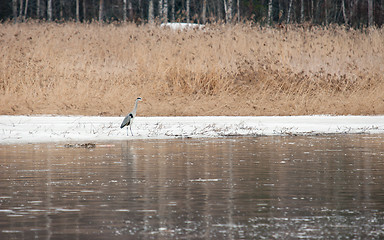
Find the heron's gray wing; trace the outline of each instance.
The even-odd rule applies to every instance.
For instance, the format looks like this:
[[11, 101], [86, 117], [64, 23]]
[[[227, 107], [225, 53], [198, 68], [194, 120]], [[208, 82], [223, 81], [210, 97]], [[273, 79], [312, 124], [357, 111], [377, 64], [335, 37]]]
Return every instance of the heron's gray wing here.
[[130, 124], [131, 120], [133, 117], [133, 116], [131, 113], [127, 115], [124, 119], [121, 125], [121, 128], [125, 127], [123, 126], [128, 126]]

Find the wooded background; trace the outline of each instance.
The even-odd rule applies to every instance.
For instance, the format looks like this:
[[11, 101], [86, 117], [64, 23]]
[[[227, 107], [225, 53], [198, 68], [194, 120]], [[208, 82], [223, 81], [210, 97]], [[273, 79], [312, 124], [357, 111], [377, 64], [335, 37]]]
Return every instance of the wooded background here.
[[356, 28], [371, 26], [382, 26], [384, 19], [384, 0], [337, 0], [333, 1], [327, 0], [1, 0], [0, 5], [0, 19], [4, 21], [10, 20], [19, 21], [25, 21], [31, 19], [36, 19], [52, 21], [79, 21], [83, 22], [94, 21], [130, 21], [138, 23], [157, 22], [188, 22], [197, 23], [224, 22], [229, 23], [251, 21], [271, 25], [293, 23], [307, 23], [319, 25], [342, 24]]

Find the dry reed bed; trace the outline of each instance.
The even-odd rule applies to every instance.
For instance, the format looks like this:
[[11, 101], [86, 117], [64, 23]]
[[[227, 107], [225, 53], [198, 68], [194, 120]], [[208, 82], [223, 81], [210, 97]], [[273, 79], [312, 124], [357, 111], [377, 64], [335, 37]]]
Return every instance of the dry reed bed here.
[[130, 110], [136, 97], [141, 96], [145, 101], [140, 105], [138, 114], [142, 116], [169, 115], [294, 115], [317, 114], [384, 114], [384, 29], [371, 29], [364, 31], [346, 30], [342, 27], [318, 28], [289, 27], [284, 29], [263, 28], [244, 24], [235, 26], [217, 25], [208, 26], [203, 30], [175, 31], [154, 26], [138, 26], [130, 24], [114, 25], [86, 24], [26, 23], [18, 24], [2, 23], [0, 27], [0, 88], [1, 114], [72, 114], [95, 115], [123, 115]]

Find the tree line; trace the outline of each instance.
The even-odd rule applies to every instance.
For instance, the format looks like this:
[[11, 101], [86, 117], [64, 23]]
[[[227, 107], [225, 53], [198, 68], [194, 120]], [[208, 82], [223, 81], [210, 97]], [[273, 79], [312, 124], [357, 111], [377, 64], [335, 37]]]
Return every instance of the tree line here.
[[139, 23], [187, 22], [194, 23], [224, 22], [229, 23], [252, 21], [271, 25], [296, 23], [300, 24], [306, 23], [326, 25], [331, 24], [343, 24], [354, 27], [381, 26], [384, 21], [384, 0], [256, 0], [3, 0], [0, 4], [0, 20], [26, 21], [30, 19], [37, 19], [49, 21], [76, 21], [80, 22], [99, 21], [109, 22], [114, 21], [127, 21]]

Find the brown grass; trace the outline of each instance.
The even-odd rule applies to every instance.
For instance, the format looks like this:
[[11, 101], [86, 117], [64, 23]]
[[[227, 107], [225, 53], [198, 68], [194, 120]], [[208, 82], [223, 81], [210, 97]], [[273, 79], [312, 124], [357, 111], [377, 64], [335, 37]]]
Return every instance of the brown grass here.
[[86, 24], [26, 23], [17, 24], [3, 23], [0, 27], [0, 99], [1, 103], [0, 114], [71, 114], [94, 115], [123, 115], [130, 111], [137, 96], [141, 96], [144, 100], [139, 107], [138, 114], [142, 116], [171, 115], [294, 115], [319, 114], [384, 114], [384, 29], [371, 29], [364, 31], [346, 30], [341, 27], [307, 29], [298, 27], [289, 27], [285, 29], [261, 28], [257, 26], [239, 25], [234, 26], [218, 25], [209, 26], [204, 30], [174, 31], [153, 26], [137, 26], [129, 24], [115, 25]]

